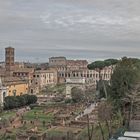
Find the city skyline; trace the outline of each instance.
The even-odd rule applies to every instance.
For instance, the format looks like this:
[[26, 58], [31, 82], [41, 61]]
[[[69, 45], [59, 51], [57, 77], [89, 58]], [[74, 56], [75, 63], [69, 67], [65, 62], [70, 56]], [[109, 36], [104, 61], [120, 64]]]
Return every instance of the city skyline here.
[[12, 0], [8, 0], [4, 1], [0, 1], [0, 38], [1, 36], [0, 43], [0, 59], [4, 61], [4, 48], [10, 45], [16, 49], [16, 59], [20, 61], [28, 61], [39, 62], [43, 61], [44, 62], [48, 61], [48, 58], [52, 56], [66, 56], [67, 58], [82, 59], [86, 59], [90, 61], [93, 61], [97, 59], [116, 58], [120, 58], [124, 56], [133, 57], [139, 57], [140, 49], [139, 45], [140, 43], [140, 30], [139, 26], [140, 22], [140, 2], [137, 0], [127, 0], [127, 4], [125, 1], [117, 0], [115, 2], [111, 0], [86, 0], [88, 1], [80, 0], [75, 1], [73, 0], [60, 0], [59, 2], [55, 0], [50, 1], [40, 0], [32, 0], [28, 1], [24, 0], [17, 1], [19, 0], [10, 1]]

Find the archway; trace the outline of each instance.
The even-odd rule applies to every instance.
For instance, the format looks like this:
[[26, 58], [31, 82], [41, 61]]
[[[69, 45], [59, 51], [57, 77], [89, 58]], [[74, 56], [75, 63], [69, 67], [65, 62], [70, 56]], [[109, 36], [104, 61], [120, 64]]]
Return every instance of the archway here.
[[66, 84], [66, 96], [67, 98], [71, 98], [71, 96], [72, 90], [73, 90], [77, 89], [82, 91], [83, 93], [85, 89], [85, 85], [81, 84]]

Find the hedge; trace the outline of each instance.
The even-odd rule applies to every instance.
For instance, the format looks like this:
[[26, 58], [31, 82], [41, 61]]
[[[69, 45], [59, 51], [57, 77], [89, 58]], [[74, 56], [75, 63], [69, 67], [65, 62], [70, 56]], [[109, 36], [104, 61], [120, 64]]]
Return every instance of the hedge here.
[[11, 109], [18, 108], [28, 105], [33, 104], [37, 102], [37, 97], [35, 95], [31, 95], [25, 94], [26, 95], [16, 96], [9, 96], [5, 97], [4, 102], [4, 109], [6, 110]]

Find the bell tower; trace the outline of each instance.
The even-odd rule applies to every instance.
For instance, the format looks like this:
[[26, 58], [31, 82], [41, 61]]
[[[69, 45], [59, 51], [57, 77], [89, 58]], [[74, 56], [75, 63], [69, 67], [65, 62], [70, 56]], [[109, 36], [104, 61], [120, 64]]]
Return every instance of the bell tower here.
[[15, 49], [11, 47], [7, 47], [6, 49], [5, 47], [5, 62], [6, 74], [7, 76], [11, 76], [13, 69], [14, 71], [15, 57]]

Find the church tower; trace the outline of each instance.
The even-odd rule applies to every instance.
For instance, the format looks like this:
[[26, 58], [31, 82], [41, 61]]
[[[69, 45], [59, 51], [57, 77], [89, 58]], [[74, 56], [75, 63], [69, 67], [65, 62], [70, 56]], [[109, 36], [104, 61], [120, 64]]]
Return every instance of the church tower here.
[[8, 76], [12, 76], [12, 71], [14, 70], [15, 58], [15, 49], [11, 47], [7, 47], [6, 49], [5, 47], [5, 61], [6, 75]]

